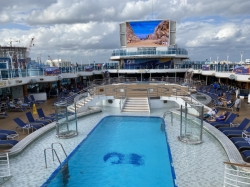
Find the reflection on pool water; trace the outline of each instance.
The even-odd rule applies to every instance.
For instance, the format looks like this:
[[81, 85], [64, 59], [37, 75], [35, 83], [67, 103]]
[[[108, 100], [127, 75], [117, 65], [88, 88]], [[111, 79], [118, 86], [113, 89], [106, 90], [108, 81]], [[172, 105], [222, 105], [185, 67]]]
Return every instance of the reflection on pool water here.
[[107, 187], [114, 186], [138, 186], [149, 187], [153, 186], [162, 187], [169, 187], [174, 186], [174, 171], [171, 165], [171, 154], [167, 144], [165, 131], [162, 131], [161, 124], [165, 122], [161, 119], [163, 118], [155, 117], [110, 116], [104, 118], [96, 127], [92, 132], [70, 156], [66, 166], [63, 170], [57, 173], [48, 186], [50, 187], [69, 186]]

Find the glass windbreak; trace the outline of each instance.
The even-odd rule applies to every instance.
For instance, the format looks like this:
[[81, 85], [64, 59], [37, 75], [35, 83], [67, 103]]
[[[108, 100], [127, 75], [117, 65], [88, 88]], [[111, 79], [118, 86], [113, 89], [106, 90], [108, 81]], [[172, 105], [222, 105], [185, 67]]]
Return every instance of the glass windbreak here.
[[195, 144], [202, 143], [202, 139], [203, 119], [203, 113], [204, 107], [201, 105], [194, 105], [186, 104], [185, 106], [181, 106], [181, 120], [180, 124], [181, 128], [180, 129], [180, 133], [179, 140], [183, 142], [191, 144]]

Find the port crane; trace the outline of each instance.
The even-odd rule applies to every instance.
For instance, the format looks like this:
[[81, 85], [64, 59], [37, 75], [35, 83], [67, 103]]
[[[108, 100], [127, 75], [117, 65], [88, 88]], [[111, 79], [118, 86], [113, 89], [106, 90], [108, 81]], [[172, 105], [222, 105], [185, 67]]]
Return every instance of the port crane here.
[[12, 43], [15, 42], [21, 43], [20, 42], [20, 40], [12, 40], [12, 38], [10, 38], [10, 42], [9, 43], [10, 47], [12, 47]]
[[54, 61], [53, 61], [49, 55], [48, 56], [48, 57], [51, 62], [53, 67], [55, 67], [56, 66]]
[[23, 67], [26, 67], [27, 65], [30, 54], [31, 48], [36, 44], [33, 43], [35, 38], [33, 36], [30, 41], [29, 46], [27, 48], [25, 59], [25, 61], [23, 65]]

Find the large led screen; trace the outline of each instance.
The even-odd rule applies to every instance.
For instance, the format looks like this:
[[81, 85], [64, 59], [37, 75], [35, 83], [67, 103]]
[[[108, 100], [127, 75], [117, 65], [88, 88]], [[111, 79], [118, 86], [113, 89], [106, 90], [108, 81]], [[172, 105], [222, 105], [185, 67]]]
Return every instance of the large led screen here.
[[170, 28], [170, 24], [169, 20], [156, 20], [152, 21], [138, 21], [126, 22], [126, 46], [129, 47], [152, 47], [163, 46], [167, 46], [169, 45], [170, 31], [169, 33]]

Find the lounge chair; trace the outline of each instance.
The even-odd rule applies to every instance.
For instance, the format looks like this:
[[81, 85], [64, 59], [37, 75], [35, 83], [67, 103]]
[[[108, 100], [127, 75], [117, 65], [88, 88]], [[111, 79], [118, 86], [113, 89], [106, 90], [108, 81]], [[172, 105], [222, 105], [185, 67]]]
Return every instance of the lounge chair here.
[[1, 134], [0, 132], [0, 140], [6, 140], [7, 139], [7, 135], [5, 134]]
[[[227, 130], [222, 132], [224, 133], [224, 134], [230, 138], [235, 137], [242, 137], [242, 132], [244, 131], [240, 130]], [[250, 132], [250, 126], [245, 130], [248, 132]]]
[[234, 144], [238, 142], [242, 142], [247, 141], [245, 138], [241, 137], [234, 137], [230, 138], [230, 139]]
[[221, 131], [223, 131], [221, 132], [228, 130], [239, 130], [243, 131], [247, 126], [249, 122], [249, 119], [245, 118], [239, 125], [240, 126], [234, 127], [221, 127], [217, 129]]
[[240, 152], [247, 150], [250, 150], [250, 145], [247, 141], [244, 141], [240, 142], [236, 142], [235, 145]]
[[33, 95], [30, 95], [31, 101], [37, 104], [41, 104], [45, 102], [45, 100], [36, 100]]
[[52, 121], [50, 122], [55, 121], [56, 118], [54, 117], [49, 116], [51, 117], [47, 116], [45, 116], [42, 108], [41, 108], [37, 109], [37, 110], [39, 117], [39, 118], [47, 120], [48, 120]]
[[42, 125], [46, 125], [50, 123], [49, 122], [48, 120], [35, 120], [33, 117], [32, 113], [31, 112], [27, 112], [26, 115], [27, 118], [30, 123], [38, 123]]
[[5, 111], [4, 113], [0, 113], [0, 118], [7, 118], [8, 116], [8, 115]]
[[[228, 124], [228, 120], [230, 116], [230, 112], [226, 112], [225, 116], [226, 114], [226, 119], [223, 121], [210, 122], [208, 121], [206, 122], [211, 123], [209, 124], [214, 126], [220, 124]], [[230, 123], [229, 122], [229, 124], [230, 124]]]
[[0, 129], [0, 134], [4, 134], [8, 135], [17, 134], [17, 132], [13, 130], [10, 130]]
[[24, 102], [30, 106], [31, 107], [32, 107], [34, 103], [30, 100], [29, 99], [27, 96], [24, 96]]
[[8, 110], [13, 111], [24, 111], [27, 109], [23, 107], [17, 107], [13, 104], [9, 102], [7, 102]]
[[244, 160], [249, 163], [250, 163], [250, 150], [246, 150], [241, 152], [244, 157]]
[[37, 129], [36, 130], [42, 127], [42, 126], [37, 124], [27, 123], [23, 122], [20, 118], [14, 118], [16, 119], [12, 119], [16, 122], [17, 126], [16, 128], [22, 128], [23, 130], [23, 134], [24, 132], [24, 130], [27, 129], [28, 133], [29, 135], [29, 132], [30, 128], [33, 132], [33, 129]]
[[18, 143], [18, 141], [16, 140], [0, 140], [0, 147], [3, 148], [8, 147], [12, 147]]

